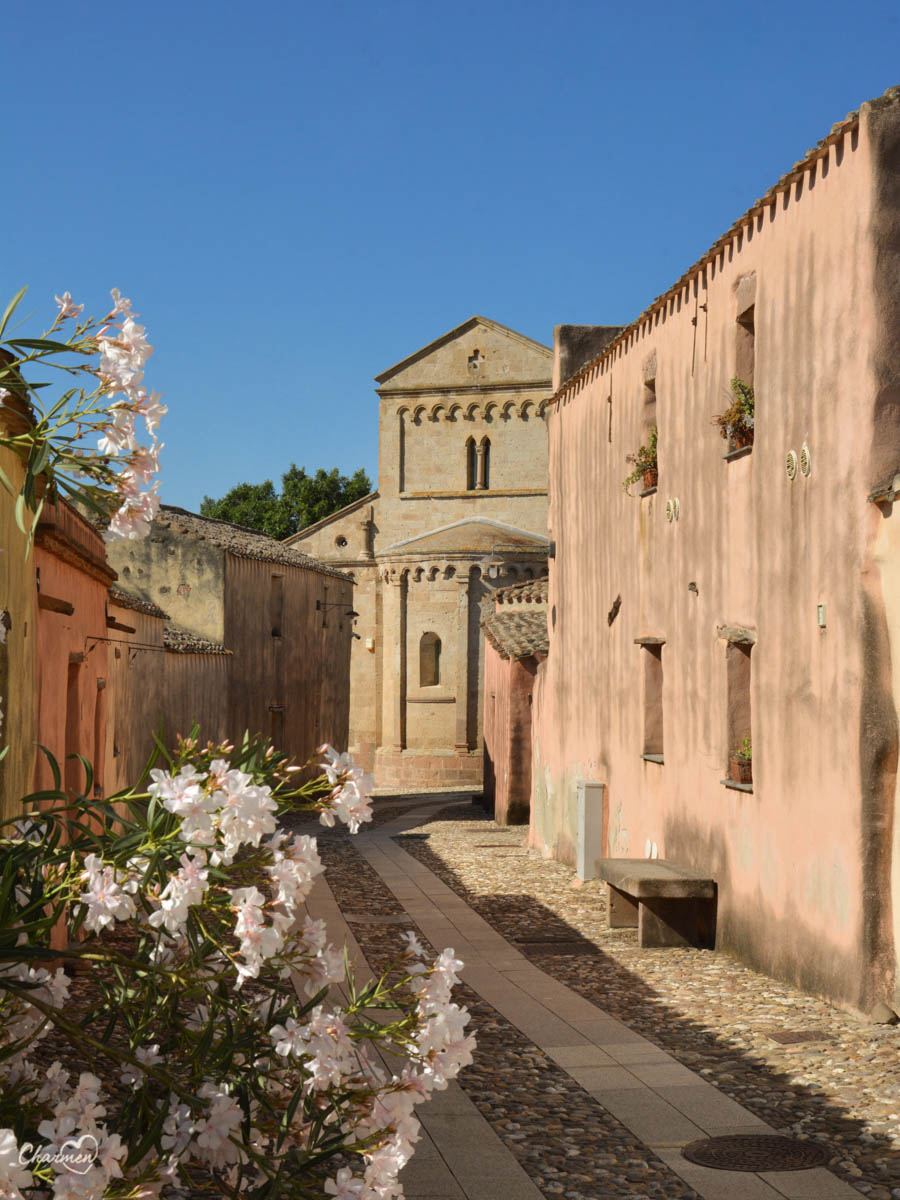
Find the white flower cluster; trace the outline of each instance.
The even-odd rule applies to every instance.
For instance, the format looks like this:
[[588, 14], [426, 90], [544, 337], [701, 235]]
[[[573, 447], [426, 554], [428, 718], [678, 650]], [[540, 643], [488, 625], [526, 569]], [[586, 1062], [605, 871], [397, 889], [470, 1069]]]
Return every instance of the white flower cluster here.
[[127, 1156], [127, 1148], [118, 1134], [110, 1134], [102, 1119], [108, 1113], [102, 1101], [100, 1078], [88, 1072], [82, 1072], [74, 1086], [69, 1084], [69, 1075], [57, 1061], [48, 1068], [39, 1099], [52, 1106], [53, 1117], [39, 1122], [38, 1133], [42, 1139], [39, 1145], [29, 1142], [19, 1145], [12, 1129], [0, 1129], [0, 1196], [12, 1200], [24, 1200], [21, 1189], [34, 1187], [37, 1182], [29, 1167], [51, 1165], [55, 1171], [51, 1192], [41, 1192], [45, 1196], [52, 1194], [53, 1200], [101, 1200], [112, 1180], [123, 1178], [121, 1161]]
[[352, 758], [348, 753], [339, 753], [325, 743], [316, 752], [325, 756], [321, 766], [333, 788], [328, 804], [320, 816], [321, 823], [330, 827], [334, 825], [335, 817], [347, 824], [351, 833], [356, 833], [363, 822], [371, 821], [371, 793], [374, 786], [374, 779], [354, 765]]
[[[48, 1024], [44, 1006], [64, 1012], [70, 983], [63, 974], [17, 966], [0, 971], [0, 1125], [15, 1124], [3, 1095], [27, 1098], [31, 1135], [43, 1158], [29, 1158], [11, 1129], [0, 1129], [0, 1197], [54, 1200], [100, 1200], [111, 1185], [116, 1193], [152, 1198], [170, 1194], [199, 1166], [236, 1191], [265, 1184], [294, 1151], [313, 1157], [342, 1150], [359, 1155], [361, 1169], [343, 1166], [323, 1185], [329, 1197], [392, 1200], [403, 1195], [398, 1177], [421, 1134], [415, 1109], [470, 1062], [475, 1039], [465, 1034], [469, 1014], [450, 1000], [462, 964], [446, 949], [430, 964], [414, 933], [406, 934], [400, 983], [383, 979], [358, 993], [350, 982], [340, 1000], [326, 988], [345, 979], [345, 956], [328, 942], [325, 922], [312, 919], [303, 907], [322, 868], [315, 839], [277, 828], [273, 790], [220, 758], [171, 771], [153, 770], [145, 843], [123, 834], [130, 858], [65, 852], [66, 869], [72, 874], [73, 923], [99, 935], [118, 921], [129, 921], [139, 936], [145, 969], [119, 977], [123, 991], [109, 990], [97, 1018], [105, 1023], [118, 1004], [138, 1020], [114, 1073], [119, 1082], [103, 1097], [98, 1076], [83, 1071], [74, 1085], [58, 1062], [43, 1073], [26, 1055]], [[348, 758], [328, 748], [329, 814], [353, 826], [370, 815], [367, 779]], [[149, 1127], [123, 1114], [139, 1112], [156, 1116], [159, 1141], [129, 1163]], [[20, 843], [39, 856], [47, 844], [40, 831], [27, 824], [18, 829]], [[90, 1151], [83, 1173], [67, 1169], [64, 1156], [85, 1145]], [[372, 1046], [407, 1064], [394, 1075], [375, 1057]], [[368, 1009], [394, 1009], [391, 1021], [372, 1020]], [[290, 1195], [308, 1195], [311, 1179], [305, 1176]], [[235, 994], [248, 979], [256, 980], [251, 997]], [[141, 1013], [160, 1013], [150, 1031]], [[90, 947], [95, 962], [103, 952], [103, 941]], [[159, 822], [161, 808], [178, 820]]]
[[[61, 968], [52, 973], [42, 968], [30, 968], [23, 962], [0, 967], [0, 1049], [3, 1053], [2, 1074], [11, 1084], [23, 1079], [31, 1080], [36, 1077], [35, 1069], [26, 1057], [32, 1045], [49, 1031], [43, 1011], [25, 997], [30, 995], [35, 1001], [57, 1008], [62, 1008], [68, 996], [70, 981]], [[21, 985], [23, 994], [14, 994], [8, 987]], [[19, 1050], [13, 1049], [18, 1044]]]
[[[430, 967], [420, 960], [410, 965], [411, 988], [417, 996], [414, 1049], [406, 1048], [410, 1061], [401, 1074], [389, 1078], [354, 1037], [341, 1009], [317, 1005], [302, 1024], [293, 1019], [271, 1027], [269, 1033], [279, 1057], [301, 1061], [306, 1076], [305, 1091], [312, 1093], [355, 1087], [371, 1097], [352, 1125], [352, 1134], [359, 1143], [382, 1134], [382, 1141], [375, 1148], [362, 1151], [365, 1167], [363, 1175], [355, 1175], [349, 1167], [342, 1168], [325, 1184], [325, 1192], [339, 1200], [390, 1200], [403, 1194], [397, 1175], [411, 1156], [420, 1133], [420, 1124], [414, 1113], [415, 1106], [446, 1086], [471, 1061], [476, 1039], [463, 1033], [470, 1014], [449, 1000], [462, 965], [451, 949], [445, 949]], [[422, 959], [424, 952], [414, 934], [406, 934], [408, 958]]]
[[79, 898], [88, 910], [83, 924], [88, 931], [98, 932], [115, 921], [123, 921], [135, 916], [137, 911], [133, 897], [138, 888], [138, 880], [134, 872], [117, 870], [110, 866], [105, 866], [98, 856], [91, 854], [84, 859], [84, 870], [81, 877], [86, 881], [87, 889]]
[[[110, 402], [107, 421], [101, 431], [98, 443], [99, 454], [108, 458], [121, 458], [122, 468], [117, 475], [116, 490], [121, 503], [111, 519], [107, 535], [111, 539], [121, 538], [136, 539], [145, 537], [159, 506], [158, 483], [150, 483], [159, 470], [159, 453], [163, 447], [155, 435], [160, 421], [167, 411], [156, 392], [148, 392], [143, 386], [144, 367], [153, 350], [145, 336], [145, 328], [137, 323], [129, 300], [112, 289], [114, 305], [107, 319], [109, 323], [96, 335], [101, 360], [96, 373], [108, 396], [122, 396]], [[69, 292], [58, 298], [61, 317], [76, 316], [83, 306], [73, 306]], [[142, 417], [152, 442], [149, 447], [138, 444], [135, 420]]]

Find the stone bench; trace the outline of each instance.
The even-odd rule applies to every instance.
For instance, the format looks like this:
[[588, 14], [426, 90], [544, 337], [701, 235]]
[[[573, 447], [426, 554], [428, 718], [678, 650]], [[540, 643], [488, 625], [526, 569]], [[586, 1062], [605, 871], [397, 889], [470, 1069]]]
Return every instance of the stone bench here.
[[643, 947], [691, 946], [712, 949], [715, 943], [716, 903], [717, 887], [714, 879], [664, 859], [599, 859], [596, 874], [607, 883], [609, 928], [637, 928], [639, 944]]

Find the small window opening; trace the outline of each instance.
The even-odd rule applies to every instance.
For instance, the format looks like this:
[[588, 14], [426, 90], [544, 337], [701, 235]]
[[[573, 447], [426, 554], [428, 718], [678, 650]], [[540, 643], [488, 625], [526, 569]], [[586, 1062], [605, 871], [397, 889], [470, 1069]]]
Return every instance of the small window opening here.
[[348, 543], [346, 537], [340, 534], [335, 540], [336, 548], [342, 549], [346, 547]]
[[466, 443], [466, 486], [467, 490], [475, 490], [477, 479], [477, 458], [476, 447], [474, 438], [470, 437]]
[[663, 747], [663, 685], [662, 644], [652, 644], [643, 646], [644, 661], [644, 755], [662, 758], [664, 752]]
[[479, 488], [484, 489], [490, 489], [490, 466], [491, 444], [489, 438], [484, 437], [481, 443]]
[[270, 612], [271, 636], [277, 638], [282, 637], [283, 609], [283, 577], [279, 575], [272, 575], [270, 581]]
[[420, 642], [420, 686], [426, 687], [439, 685], [440, 680], [440, 663], [441, 641], [438, 635], [432, 632], [427, 632], [422, 635]]
[[657, 403], [656, 378], [644, 381], [643, 399], [642, 434], [645, 439], [652, 427], [658, 424], [657, 415]]
[[476, 348], [468, 359], [468, 365], [471, 371], [477, 372], [483, 360], [480, 355], [480, 351]]
[[752, 783], [752, 733], [751, 710], [751, 644], [729, 642], [726, 649], [727, 695], [727, 734], [728, 740], [727, 753], [729, 761], [727, 765], [730, 772], [730, 760], [733, 756], [749, 765], [742, 771], [745, 783]]
[[103, 797], [103, 779], [105, 772], [106, 700], [106, 679], [98, 679], [94, 713], [93, 744], [93, 756], [92, 763], [94, 772], [93, 787], [94, 797]]
[[736, 324], [735, 353], [735, 376], [750, 387], [754, 386], [755, 362], [755, 305], [751, 306], [738, 316]]
[[284, 706], [279, 705], [269, 706], [269, 732], [270, 740], [277, 751], [284, 749]]
[[66, 760], [64, 769], [66, 790], [71, 794], [77, 794], [84, 781], [83, 767], [78, 759], [74, 756], [84, 752], [80, 742], [81, 724], [79, 676], [79, 664], [69, 662], [67, 674], [65, 729], [65, 748]]

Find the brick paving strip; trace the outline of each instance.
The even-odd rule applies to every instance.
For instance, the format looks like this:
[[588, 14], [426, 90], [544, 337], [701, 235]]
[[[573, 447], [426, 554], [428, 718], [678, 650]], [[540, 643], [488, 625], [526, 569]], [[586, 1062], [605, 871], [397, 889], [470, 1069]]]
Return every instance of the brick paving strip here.
[[[354, 952], [378, 968], [397, 951], [397, 917], [407, 913], [411, 924], [436, 948], [451, 945], [466, 963], [462, 1001], [470, 1007], [480, 1044], [475, 1064], [462, 1073], [461, 1082], [420, 1112], [429, 1140], [403, 1175], [410, 1198], [489, 1200], [565, 1195], [568, 1199], [615, 1197], [703, 1197], [709, 1200], [851, 1199], [861, 1193], [824, 1168], [793, 1172], [735, 1173], [710, 1170], [687, 1162], [679, 1153], [685, 1143], [715, 1134], [774, 1132], [771, 1127], [654, 1044], [530, 962], [431, 870], [401, 849], [392, 838], [434, 816], [433, 801], [352, 838], [320, 837], [329, 883], [352, 927]], [[311, 898], [315, 914], [337, 922], [340, 909], [324, 883]], [[379, 914], [391, 920], [379, 925], [371, 919]], [[366, 873], [360, 854], [376, 874]], [[523, 1166], [534, 1183], [521, 1176]]]

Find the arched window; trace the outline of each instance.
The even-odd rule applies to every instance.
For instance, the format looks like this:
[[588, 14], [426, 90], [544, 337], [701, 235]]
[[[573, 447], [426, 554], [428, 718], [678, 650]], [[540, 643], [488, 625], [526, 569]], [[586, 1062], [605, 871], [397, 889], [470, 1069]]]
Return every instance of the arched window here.
[[475, 490], [477, 479], [477, 458], [475, 440], [471, 436], [466, 443], [466, 486], [467, 490]]
[[483, 437], [481, 445], [482, 454], [481, 457], [481, 477], [480, 486], [485, 489], [490, 489], [490, 465], [491, 445], [489, 437]]
[[437, 634], [431, 632], [427, 632], [422, 635], [420, 642], [420, 686], [425, 687], [438, 685], [440, 681], [440, 664], [441, 642]]

